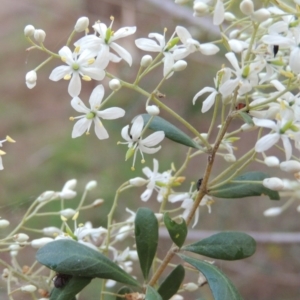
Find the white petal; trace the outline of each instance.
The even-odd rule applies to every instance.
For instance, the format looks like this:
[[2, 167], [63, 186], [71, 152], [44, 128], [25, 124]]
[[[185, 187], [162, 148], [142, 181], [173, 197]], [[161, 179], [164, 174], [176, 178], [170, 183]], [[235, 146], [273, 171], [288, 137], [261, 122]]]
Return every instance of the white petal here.
[[64, 58], [67, 64], [72, 64], [74, 62], [73, 55], [69, 47], [65, 46], [63, 48], [59, 50], [59, 55]]
[[140, 136], [141, 133], [144, 125], [144, 121], [142, 116], [137, 116], [134, 121], [131, 128], [130, 132], [133, 141], [137, 141]]
[[147, 147], [151, 147], [156, 145], [161, 142], [164, 138], [165, 137], [165, 133], [162, 131], [158, 131], [153, 133], [146, 138], [142, 140], [142, 144]]
[[145, 51], [157, 52], [161, 52], [162, 51], [162, 47], [158, 45], [155, 41], [145, 38], [142, 38], [135, 40], [135, 43], [138, 48]]
[[63, 78], [65, 75], [70, 74], [73, 72], [72, 68], [69, 66], [58, 66], [60, 67], [56, 67], [51, 73], [49, 77], [49, 79], [53, 81], [57, 81]]
[[[172, 53], [164, 52], [164, 64], [163, 75], [165, 76], [172, 70], [174, 63], [174, 59]], [[172, 71], [168, 76], [167, 78], [169, 78], [173, 73]]]
[[129, 125], [126, 125], [126, 126], [122, 128], [121, 132], [121, 136], [124, 137], [122, 138], [129, 142], [132, 142], [132, 140], [129, 135], [128, 133], [129, 127]]
[[273, 129], [275, 130], [277, 127], [274, 121], [266, 119], [263, 119], [253, 118], [253, 121], [256, 126], [260, 127], [264, 127], [268, 128]]
[[99, 118], [95, 117], [97, 118], [94, 118], [94, 123], [95, 127], [94, 125], [95, 132], [97, 136], [100, 140], [105, 139], [109, 137], [107, 130], [105, 129], [102, 123]]
[[219, 53], [219, 49], [216, 45], [209, 43], [205, 43], [207, 44], [201, 44], [200, 47], [200, 52], [205, 55], [213, 55], [217, 53], [218, 51]]
[[151, 196], [153, 192], [153, 189], [148, 189], [148, 188], [142, 193], [141, 197], [140, 197], [142, 201], [146, 202]]
[[89, 100], [90, 106], [92, 110], [98, 110], [102, 101], [104, 94], [104, 89], [103, 85], [97, 85], [93, 90], [90, 96]]
[[116, 119], [124, 116], [125, 114], [125, 110], [121, 108], [117, 107], [112, 107], [107, 109], [106, 109], [102, 111], [97, 112], [97, 115], [102, 118], [105, 119]]
[[115, 41], [116, 40], [127, 36], [130, 35], [134, 34], [136, 31], [136, 26], [132, 26], [134, 27], [124, 27], [117, 30], [111, 38], [111, 41]]
[[215, 6], [214, 14], [213, 19], [213, 24], [217, 26], [218, 26], [222, 24], [224, 20], [224, 13], [225, 15], [224, 5], [222, 0], [218, 0]]
[[240, 71], [240, 67], [239, 66], [238, 61], [235, 54], [232, 52], [227, 53], [225, 55], [226, 57], [232, 65], [233, 67], [236, 71]]
[[83, 75], [86, 75], [90, 77], [95, 80], [100, 80], [104, 79], [105, 75], [105, 71], [103, 69], [96, 67], [81, 67], [80, 69]]
[[215, 91], [209, 95], [203, 102], [202, 107], [202, 111], [201, 109], [202, 113], [203, 113], [207, 112], [213, 105], [215, 101], [216, 95], [219, 93]]
[[298, 47], [296, 47], [291, 51], [289, 61], [289, 65], [292, 71], [299, 75], [300, 71], [300, 48]]
[[286, 160], [289, 160], [291, 158], [292, 154], [292, 146], [288, 137], [288, 136], [285, 135], [281, 135], [281, 137], [285, 151], [286, 155]]
[[139, 147], [141, 151], [141, 152], [149, 154], [153, 154], [157, 152], [161, 149], [161, 146], [152, 148], [145, 147], [144, 145], [140, 145]]
[[274, 134], [269, 134], [263, 137], [258, 140], [255, 146], [255, 151], [258, 152], [262, 152], [267, 150], [273, 146], [273, 145], [277, 143], [280, 138], [280, 135], [277, 133], [272, 133]]
[[73, 128], [72, 134], [72, 138], [75, 138], [81, 136], [89, 127], [92, 121], [93, 120], [87, 119], [84, 116], [83, 118], [79, 119], [75, 124]]
[[68, 88], [69, 95], [73, 97], [75, 97], [79, 95], [81, 90], [81, 81], [80, 77], [78, 73], [74, 72], [71, 79], [70, 80]]
[[71, 101], [71, 106], [77, 111], [81, 113], [82, 113], [86, 114], [90, 112], [90, 109], [88, 109], [79, 97], [74, 97]]
[[189, 38], [192, 38], [191, 34], [189, 33], [187, 29], [181, 26], [177, 26], [176, 29], [176, 33], [177, 35], [180, 39], [183, 44], [185, 44]]
[[205, 87], [196, 94], [193, 99], [193, 104], [195, 104], [195, 102], [197, 99], [199, 97], [203, 94], [208, 92], [212, 92], [211, 93], [216, 91], [215, 88], [209, 87]]
[[127, 50], [115, 43], [111, 43], [110, 46], [115, 52], [131, 66], [132, 64], [132, 57], [131, 55]]

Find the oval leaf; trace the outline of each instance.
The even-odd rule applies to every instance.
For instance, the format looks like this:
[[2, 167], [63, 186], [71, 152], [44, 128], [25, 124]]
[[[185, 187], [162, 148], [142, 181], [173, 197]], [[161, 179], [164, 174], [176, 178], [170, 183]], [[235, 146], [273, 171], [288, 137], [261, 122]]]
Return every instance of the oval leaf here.
[[193, 266], [203, 274], [206, 278], [211, 290], [215, 300], [242, 300], [242, 298], [230, 280], [216, 267], [208, 262], [200, 261], [194, 258], [189, 257], [182, 254], [178, 254], [182, 259]]
[[145, 300], [162, 300], [162, 299], [159, 293], [152, 287], [151, 286], [147, 286], [145, 297]]
[[256, 249], [256, 241], [250, 236], [244, 233], [238, 232], [224, 232], [215, 234], [196, 243], [191, 244], [186, 246], [181, 249], [192, 252], [213, 258], [227, 260], [237, 260], [246, 258], [254, 254]]
[[241, 117], [245, 123], [249, 124], [250, 125], [254, 125], [254, 123], [251, 117], [248, 113], [240, 111], [238, 112]]
[[61, 239], [48, 243], [37, 251], [36, 256], [37, 261], [58, 273], [82, 277], [89, 277], [93, 278], [97, 277], [107, 279], [111, 279], [122, 283], [136, 286], [140, 286], [138, 282], [117, 265], [101, 253], [70, 239]]
[[[209, 195], [221, 198], [240, 198], [254, 196], [258, 196], [267, 195], [272, 200], [278, 200], [280, 199], [278, 191], [274, 191], [264, 187], [262, 183], [263, 179], [271, 177], [267, 174], [262, 172], [249, 172], [235, 178], [230, 182], [216, 188], [208, 192]], [[242, 181], [248, 181], [244, 183]]]
[[183, 244], [186, 238], [187, 234], [187, 228], [185, 220], [182, 217], [181, 219], [181, 223], [178, 223], [174, 221], [169, 217], [168, 213], [165, 213], [164, 216], [164, 223], [166, 227], [173, 242], [174, 242], [180, 249]]
[[158, 241], [158, 222], [154, 213], [150, 209], [146, 208], [139, 208], [136, 214], [135, 221], [135, 234], [137, 251], [139, 259], [142, 272], [145, 279], [147, 280], [150, 269], [156, 252]]
[[[154, 131], [164, 131], [166, 137], [175, 142], [178, 143], [185, 145], [189, 147], [200, 149], [200, 146], [192, 139], [189, 136], [169, 122], [162, 118], [158, 116], [155, 116], [152, 120], [148, 128]], [[144, 118], [144, 122], [146, 125], [151, 116], [148, 114], [142, 114], [143, 120]]]
[[171, 298], [173, 295], [177, 293], [184, 278], [185, 274], [185, 270], [182, 265], [178, 265], [167, 277], [162, 283], [158, 289], [158, 292], [161, 296], [163, 300], [167, 300]]
[[50, 300], [76, 300], [75, 296], [86, 286], [90, 283], [93, 278], [89, 277], [79, 277], [73, 276], [73, 277], [69, 279], [67, 283], [63, 287], [59, 288], [54, 287], [51, 292], [50, 296]]

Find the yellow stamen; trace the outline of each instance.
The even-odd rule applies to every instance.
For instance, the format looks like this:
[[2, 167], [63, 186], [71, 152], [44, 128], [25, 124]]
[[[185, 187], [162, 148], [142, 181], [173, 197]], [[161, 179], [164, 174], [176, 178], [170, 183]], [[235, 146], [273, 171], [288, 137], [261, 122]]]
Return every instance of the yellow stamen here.
[[82, 79], [85, 81], [91, 81], [92, 80], [90, 76], [86, 75], [82, 76]]
[[11, 138], [11, 137], [7, 135], [6, 138], [7, 141], [13, 143], [17, 142]]
[[64, 76], [63, 79], [66, 80], [70, 80], [71, 76], [72, 75], [68, 74]]

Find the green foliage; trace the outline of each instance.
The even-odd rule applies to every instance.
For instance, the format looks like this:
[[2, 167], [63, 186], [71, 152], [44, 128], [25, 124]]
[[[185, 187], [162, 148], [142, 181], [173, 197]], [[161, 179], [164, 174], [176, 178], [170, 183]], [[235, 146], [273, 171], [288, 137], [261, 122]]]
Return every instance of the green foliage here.
[[136, 215], [135, 222], [135, 235], [137, 251], [139, 259], [141, 269], [145, 280], [147, 280], [154, 256], [155, 256], [158, 242], [158, 222], [154, 213], [150, 209], [146, 208], [139, 208]]
[[145, 300], [163, 300], [160, 295], [153, 287], [149, 286], [147, 286], [145, 297]]
[[181, 223], [178, 223], [174, 221], [170, 218], [168, 213], [165, 213], [164, 216], [164, 223], [166, 227], [173, 242], [179, 247], [180, 247], [183, 245], [187, 235], [187, 231], [188, 232], [185, 220], [182, 217], [181, 219]]
[[[178, 143], [194, 148], [200, 148], [198, 144], [186, 134], [178, 128], [169, 122], [158, 116], [155, 116], [152, 120], [148, 128], [154, 131], [164, 131], [166, 137], [171, 140], [177, 143]], [[143, 119], [145, 124], [148, 122], [151, 116], [148, 114], [142, 114]]]
[[[241, 198], [246, 197], [267, 195], [272, 200], [279, 200], [280, 198], [278, 192], [269, 189], [263, 186], [262, 180], [271, 176], [267, 174], [262, 172], [258, 172], [249, 172], [234, 178], [228, 183], [222, 185], [213, 190], [209, 190], [208, 194], [215, 197], [224, 198]], [[242, 182], [245, 181], [245, 183]]]
[[185, 275], [185, 270], [183, 266], [182, 265], [178, 265], [167, 277], [162, 283], [158, 289], [158, 292], [161, 296], [163, 300], [167, 300], [171, 298], [178, 291], [183, 280]]
[[79, 243], [68, 239], [62, 239], [48, 243], [37, 251], [36, 256], [37, 261], [58, 273], [81, 277], [97, 278], [111, 279], [128, 285], [139, 286], [139, 283], [113, 262], [101, 253]]
[[183, 247], [182, 250], [188, 251], [213, 258], [227, 260], [237, 260], [246, 258], [254, 254], [256, 249], [256, 241], [250, 236], [244, 233], [238, 232], [220, 232], [222, 233], [215, 234], [196, 243], [191, 244]]
[[214, 300], [242, 300], [242, 298], [232, 283], [218, 268], [211, 264], [197, 259], [186, 256], [182, 254], [178, 254], [184, 261], [190, 264], [198, 270], [205, 276], [214, 297]]

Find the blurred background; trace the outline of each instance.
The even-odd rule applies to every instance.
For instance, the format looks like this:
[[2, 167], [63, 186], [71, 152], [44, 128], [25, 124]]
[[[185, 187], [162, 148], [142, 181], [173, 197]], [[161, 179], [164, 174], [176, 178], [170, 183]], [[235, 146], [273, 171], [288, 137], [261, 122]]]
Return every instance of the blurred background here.
[[[136, 115], [144, 112], [145, 98], [123, 88], [109, 105], [123, 107], [126, 111], [125, 117], [116, 121], [103, 122], [111, 137], [104, 141], [98, 140], [92, 129], [90, 135], [71, 139], [73, 124], [68, 117], [77, 115], [70, 105], [70, 97], [67, 92], [67, 81], [52, 82], [48, 79], [50, 72], [62, 62], [54, 60], [38, 72], [37, 86], [30, 91], [25, 84], [25, 74], [48, 57], [38, 51], [26, 51], [29, 45], [23, 34], [24, 27], [29, 24], [44, 30], [47, 34], [45, 44], [50, 50], [56, 52], [64, 45], [78, 18], [82, 16], [89, 17], [91, 26], [97, 20], [110, 24], [110, 15], [115, 17], [114, 30], [124, 26], [137, 26], [136, 34], [119, 42], [132, 54], [134, 63], [131, 68], [123, 61], [118, 64], [110, 64], [108, 71], [132, 83], [138, 69], [141, 56], [146, 54], [135, 47], [134, 39], [147, 36], [151, 32], [163, 33], [164, 28], [168, 28], [167, 37], [171, 36], [177, 25], [185, 26], [198, 41], [205, 42], [219, 38], [217, 29], [205, 18], [201, 19], [192, 17], [191, 7], [175, 5], [172, 0], [105, 0], [99, 1], [87, 0], [41, 1], [29, 0], [2, 0], [0, 13], [1, 21], [0, 37], [1, 41], [0, 56], [2, 67], [0, 74], [0, 140], [9, 135], [16, 140], [16, 144], [5, 143], [2, 149], [8, 154], [3, 157], [4, 170], [0, 174], [0, 216], [15, 225], [35, 198], [46, 190], [60, 190], [66, 181], [73, 178], [78, 179], [78, 202], [85, 184], [91, 180], [97, 180], [99, 186], [88, 196], [90, 203], [97, 198], [102, 198], [106, 201], [102, 207], [80, 214], [80, 222], [91, 221], [95, 227], [104, 226], [116, 188], [130, 178], [143, 175], [138, 163], [134, 172], [130, 170], [132, 160], [124, 162], [127, 147], [116, 143], [122, 139], [119, 131]], [[289, 238], [285, 243], [280, 234], [275, 243], [269, 241], [272, 233], [297, 233], [299, 229], [299, 214], [294, 206], [276, 218], [264, 218], [263, 211], [269, 207], [279, 205], [265, 197], [228, 200], [218, 198], [212, 208], [212, 213], [208, 214], [206, 207], [201, 207], [200, 221], [188, 237], [192, 241], [208, 235], [211, 231], [236, 230], [251, 232], [259, 238], [257, 253], [246, 260], [233, 262], [215, 261], [216, 265], [227, 274], [245, 299], [267, 300], [295, 300], [300, 298], [300, 241]], [[192, 97], [205, 86], [213, 86], [213, 78], [223, 63], [227, 63], [223, 57], [224, 49], [218, 55], [211, 57], [195, 53], [188, 58], [188, 66], [185, 71], [173, 75], [159, 91], [167, 96], [162, 100], [201, 131], [206, 132], [211, 118], [210, 114], [201, 114], [201, 99], [193, 106]], [[159, 171], [169, 170], [172, 162], [180, 168], [188, 148], [168, 141], [163, 141], [163, 149], [156, 155], [160, 161]], [[130, 216], [123, 211], [127, 207], [135, 211], [139, 206], [158, 207], [155, 196], [145, 204], [140, 201], [141, 188], [121, 195], [116, 219], [124, 220]], [[203, 173], [208, 158], [204, 155], [193, 160], [185, 173], [186, 181], [177, 191], [187, 191], [192, 181], [197, 181]], [[162, 76], [162, 68], [141, 82], [142, 87], [151, 92]], [[85, 289], [80, 299], [99, 299], [99, 281], [94, 280], [92, 285]], [[30, 225], [40, 228], [60, 225], [60, 218], [38, 218]], [[185, 294], [185, 299], [212, 300], [208, 285], [193, 294]], [[92, 89], [98, 82], [84, 82], [80, 98], [87, 103]], [[237, 150], [237, 155], [253, 145], [255, 139], [249, 132]], [[162, 236], [159, 245], [159, 257], [163, 258], [170, 245], [167, 236]], [[35, 253], [28, 247], [22, 254], [21, 263], [31, 264]], [[213, 176], [228, 165], [221, 157], [213, 171]], [[3, 280], [0, 284], [0, 299], [7, 299], [6, 284]], [[175, 120], [162, 112], [163, 117], [183, 129]], [[152, 156], [147, 155], [145, 164], [152, 169]], [[23, 295], [16, 295], [14, 299], [28, 299]], [[237, 128], [241, 123], [235, 121], [231, 129]], [[11, 260], [7, 254], [1, 254], [1, 258]], [[108, 94], [107, 79], [103, 83]], [[256, 170], [255, 164], [248, 171]], [[70, 201], [69, 207], [77, 206]], [[1, 231], [1, 237], [5, 236], [5, 231]], [[256, 233], [266, 233], [262, 237]]]

